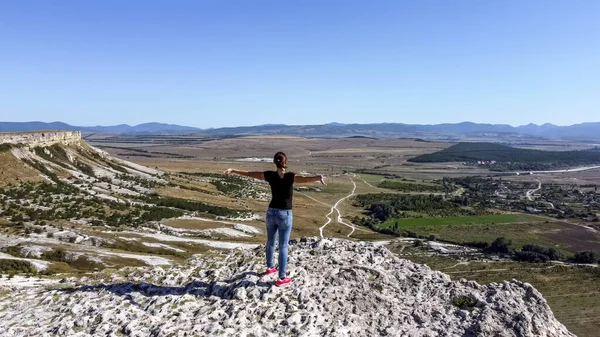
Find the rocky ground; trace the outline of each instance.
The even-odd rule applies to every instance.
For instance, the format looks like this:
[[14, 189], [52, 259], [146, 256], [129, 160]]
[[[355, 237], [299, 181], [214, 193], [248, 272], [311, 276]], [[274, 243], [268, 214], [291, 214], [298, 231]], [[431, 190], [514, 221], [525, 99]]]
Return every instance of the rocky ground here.
[[38, 285], [23, 287], [15, 284], [0, 291], [0, 335], [5, 336], [234, 336], [573, 336], [554, 316], [541, 294], [528, 284], [516, 281], [484, 286], [471, 282], [453, 282], [447, 275], [397, 257], [384, 247], [342, 240], [301, 239], [290, 246], [290, 262], [289, 273], [294, 279], [293, 284], [281, 288], [274, 286], [275, 275], [264, 276], [264, 245], [255, 249], [237, 250], [191, 259], [186, 266], [145, 268], [130, 268], [80, 279], [70, 278], [52, 286]]

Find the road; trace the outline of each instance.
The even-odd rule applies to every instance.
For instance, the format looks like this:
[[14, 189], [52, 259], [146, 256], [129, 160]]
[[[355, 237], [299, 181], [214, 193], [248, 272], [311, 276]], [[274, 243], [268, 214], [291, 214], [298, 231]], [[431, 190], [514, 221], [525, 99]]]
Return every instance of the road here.
[[532, 171], [531, 173], [535, 174], [542, 173], [559, 173], [576, 172], [587, 171], [589, 170], [600, 169], [600, 166], [589, 166], [587, 167], [583, 167], [571, 169], [558, 170], [542, 171]]
[[352, 178], [350, 178], [352, 182], [354, 187], [350, 194], [338, 200], [331, 208], [330, 212], [326, 215], [327, 221], [323, 226], [319, 228], [320, 237], [324, 239], [323, 230], [326, 226], [332, 222], [331, 216], [334, 212], [338, 213], [337, 221], [341, 224], [351, 228], [352, 232], [347, 236], [349, 237], [356, 229], [355, 225], [344, 223], [342, 219], [342, 215], [338, 208], [337, 208], [340, 203], [349, 198], [355, 195], [356, 188], [356, 184]]
[[495, 174], [500, 175], [516, 175], [514, 174], [521, 175], [541, 174], [550, 173], [566, 173], [579, 172], [591, 170], [600, 169], [600, 166], [588, 166], [586, 167], [582, 167], [570, 169], [557, 170], [539, 171], [525, 171], [499, 172]]

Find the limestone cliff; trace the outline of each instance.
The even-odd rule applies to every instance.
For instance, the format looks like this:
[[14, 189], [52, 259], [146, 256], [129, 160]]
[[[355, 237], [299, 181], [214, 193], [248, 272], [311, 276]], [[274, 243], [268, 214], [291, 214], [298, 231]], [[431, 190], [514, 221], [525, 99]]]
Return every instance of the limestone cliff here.
[[516, 281], [485, 285], [464, 281], [452, 281], [447, 275], [396, 257], [386, 248], [368, 243], [337, 240], [302, 239], [291, 244], [289, 273], [295, 279], [291, 285], [279, 288], [273, 285], [276, 276], [264, 274], [264, 246], [251, 250], [239, 250], [215, 256], [193, 259], [186, 265], [168, 269], [154, 268], [127, 269], [95, 280], [88, 278], [63, 280], [62, 289], [33, 288], [16, 290], [0, 300], [0, 336], [59, 335], [64, 336], [306, 336], [573, 336], [554, 316], [542, 295], [529, 284]]
[[6, 143], [13, 144], [22, 144], [40, 146], [48, 146], [56, 143], [69, 144], [81, 140], [81, 131], [37, 131], [39, 132], [21, 133], [0, 133], [0, 144]]

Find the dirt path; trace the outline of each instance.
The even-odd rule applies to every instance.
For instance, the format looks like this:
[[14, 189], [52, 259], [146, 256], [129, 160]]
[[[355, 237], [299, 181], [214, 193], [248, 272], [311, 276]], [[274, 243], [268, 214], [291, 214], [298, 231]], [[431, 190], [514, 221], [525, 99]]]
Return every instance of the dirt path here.
[[440, 270], [443, 270], [444, 271], [455, 268], [461, 265], [468, 265], [471, 263], [467, 262], [460, 262], [456, 263], [456, 264], [449, 267], [447, 267]]
[[[365, 232], [369, 232], [368, 230], [357, 228], [352, 224], [348, 224], [344, 222], [340, 213], [336, 207], [336, 209], [338, 213], [338, 219], [337, 217], [338, 222], [352, 229], [352, 231], [346, 237], [350, 237], [356, 230]], [[306, 194], [301, 192], [296, 192], [320, 204], [333, 208], [333, 206], [310, 196]], [[326, 224], [326, 225], [330, 223], [331, 221], [330, 215], [334, 212], [329, 212], [326, 216], [328, 220]], [[322, 236], [322, 229], [320, 228], [321, 238]]]
[[327, 221], [323, 226], [319, 228], [320, 237], [324, 239], [323, 230], [326, 226], [332, 222], [331, 215], [335, 212], [339, 213], [337, 219], [340, 224], [350, 227], [353, 231], [347, 236], [349, 237], [356, 229], [354, 225], [350, 225], [346, 223], [344, 223], [342, 219], [342, 215], [338, 208], [337, 208], [340, 203], [349, 198], [355, 195], [356, 187], [357, 187], [355, 182], [351, 177], [350, 179], [353, 184], [353, 189], [350, 194], [338, 200], [331, 208], [330, 212], [326, 215]]
[[295, 192], [302, 195], [316, 202], [326, 206], [328, 207], [332, 207], [331, 205], [316, 199], [304, 193], [300, 192]]
[[462, 196], [465, 191], [466, 190], [462, 187], [459, 187], [457, 190], [452, 193], [454, 197], [455, 196]]
[[377, 188], [375, 187], [366, 181], [365, 179], [361, 178], [362, 181], [367, 185], [372, 188]]
[[526, 192], [526, 197], [529, 201], [533, 201], [531, 195], [541, 189], [542, 185], [541, 181], [538, 178], [537, 183], [538, 181], [538, 187], [536, 189], [530, 190]]

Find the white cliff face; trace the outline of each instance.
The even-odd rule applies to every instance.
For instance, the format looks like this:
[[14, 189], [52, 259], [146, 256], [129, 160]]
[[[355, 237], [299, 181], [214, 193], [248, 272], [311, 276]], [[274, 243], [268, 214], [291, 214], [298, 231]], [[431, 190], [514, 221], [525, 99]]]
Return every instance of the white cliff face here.
[[39, 131], [41, 132], [21, 133], [0, 133], [0, 143], [36, 145], [43, 146], [51, 145], [57, 143], [67, 144], [81, 140], [81, 131]]
[[[291, 285], [279, 288], [273, 285], [276, 276], [264, 274], [264, 246], [251, 250], [236, 250], [216, 257], [192, 259], [186, 266], [153, 269], [133, 268], [122, 271], [121, 275], [94, 282], [87, 279], [68, 279], [62, 284], [66, 289], [48, 290], [40, 286], [15, 289], [0, 300], [0, 336], [56, 335], [61, 336], [150, 336], [387, 336], [574, 336], [555, 319], [542, 295], [528, 284], [516, 281], [483, 286], [473, 282], [453, 282], [447, 275], [396, 257], [384, 247], [348, 241], [303, 239], [290, 245], [290, 265], [288, 270], [294, 280]], [[472, 300], [472, 306], [463, 310], [453, 305], [453, 300], [462, 296]]]

